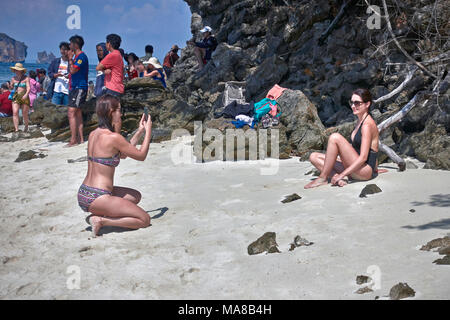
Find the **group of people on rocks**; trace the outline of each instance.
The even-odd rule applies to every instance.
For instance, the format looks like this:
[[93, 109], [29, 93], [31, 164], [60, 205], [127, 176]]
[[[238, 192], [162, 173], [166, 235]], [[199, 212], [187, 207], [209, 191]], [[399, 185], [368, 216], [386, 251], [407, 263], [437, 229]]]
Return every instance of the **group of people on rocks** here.
[[[24, 130], [28, 131], [29, 113], [33, 111], [33, 103], [38, 95], [42, 95], [47, 99], [51, 99], [52, 103], [59, 105], [68, 106], [68, 114], [71, 136], [68, 146], [72, 146], [83, 142], [83, 125], [81, 111], [81, 106], [86, 100], [90, 85], [88, 81], [89, 63], [87, 55], [83, 52], [84, 40], [80, 35], [74, 35], [66, 42], [61, 42], [59, 46], [61, 56], [53, 60], [48, 69], [48, 76], [44, 69], [28, 72], [20, 62], [10, 68], [15, 74], [11, 81], [2, 85], [0, 100], [0, 117], [8, 117], [12, 116], [15, 130], [19, 132], [19, 115], [21, 109], [24, 126]], [[167, 88], [167, 80], [170, 76], [173, 68], [179, 58], [177, 45], [173, 45], [165, 56], [162, 66], [157, 58], [153, 56], [153, 46], [149, 45], [145, 46], [145, 56], [138, 58], [134, 52], [126, 53], [120, 48], [121, 40], [120, 36], [116, 34], [109, 34], [104, 42], [97, 44], [96, 49], [98, 61], [95, 85], [92, 89], [94, 97], [98, 97], [108, 94], [120, 97], [124, 92], [124, 80], [131, 80], [138, 77], [148, 77], [161, 82], [163, 86]], [[211, 58], [211, 53], [215, 50], [217, 43], [210, 27], [207, 26], [201, 30], [204, 39], [199, 42], [187, 41], [187, 45], [195, 45], [194, 53], [198, 60], [200, 70]], [[125, 68], [124, 59], [127, 64]]]

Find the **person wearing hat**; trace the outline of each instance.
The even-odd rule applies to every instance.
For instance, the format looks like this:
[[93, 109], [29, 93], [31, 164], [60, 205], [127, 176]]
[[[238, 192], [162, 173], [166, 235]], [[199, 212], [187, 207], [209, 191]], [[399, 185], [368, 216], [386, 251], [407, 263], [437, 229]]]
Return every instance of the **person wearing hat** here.
[[166, 84], [166, 76], [164, 72], [163, 67], [160, 63], [156, 57], [152, 57], [147, 61], [143, 62], [144, 66], [146, 66], [146, 68], [144, 72], [144, 77], [151, 77], [152, 79], [161, 81], [165, 89], [167, 87]]
[[170, 77], [171, 72], [174, 65], [179, 58], [178, 54], [177, 53], [179, 49], [180, 48], [176, 45], [173, 45], [171, 49], [166, 55], [164, 59], [163, 66], [165, 72], [168, 78], [169, 77]]
[[30, 102], [29, 96], [30, 90], [30, 84], [29, 77], [26, 76], [27, 69], [23, 67], [22, 63], [16, 63], [14, 67], [10, 67], [11, 71], [15, 73], [15, 76], [11, 79], [10, 84], [12, 90], [15, 90], [12, 98], [13, 122], [16, 133], [18, 131], [19, 119], [19, 109], [22, 109], [22, 113], [23, 121], [25, 126], [24, 131], [28, 131], [28, 125], [29, 121], [28, 117]]
[[191, 44], [195, 45], [194, 52], [199, 64], [199, 68], [202, 69], [211, 58], [212, 52], [216, 49], [217, 45], [217, 40], [212, 34], [212, 27], [206, 26], [200, 31], [203, 35], [203, 39], [201, 42], [187, 41], [187, 44]]

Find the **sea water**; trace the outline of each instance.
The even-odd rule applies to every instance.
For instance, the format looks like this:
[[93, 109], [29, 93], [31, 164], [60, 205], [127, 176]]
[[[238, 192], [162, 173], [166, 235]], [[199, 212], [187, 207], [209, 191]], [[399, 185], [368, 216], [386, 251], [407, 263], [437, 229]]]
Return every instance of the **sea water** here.
[[[10, 80], [14, 75], [14, 74], [10, 69], [10, 67], [15, 65], [15, 63], [0, 63], [0, 84]], [[26, 63], [23, 63], [24, 67], [27, 69], [27, 74], [29, 70], [34, 70], [42, 68], [46, 70], [48, 74], [48, 70], [49, 64]], [[89, 68], [88, 81], [93, 81], [95, 84], [96, 72], [96, 65], [90, 65]]]

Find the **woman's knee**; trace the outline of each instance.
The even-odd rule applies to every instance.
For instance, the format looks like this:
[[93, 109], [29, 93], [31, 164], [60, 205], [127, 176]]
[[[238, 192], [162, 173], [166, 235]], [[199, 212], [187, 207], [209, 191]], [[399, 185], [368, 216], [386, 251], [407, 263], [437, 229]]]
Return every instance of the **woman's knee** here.
[[341, 140], [342, 138], [343, 140], [343, 136], [341, 134], [337, 133], [332, 133], [334, 134], [331, 134], [329, 138], [328, 143], [333, 142], [331, 143], [335, 143]]
[[320, 154], [319, 152], [312, 152], [309, 157], [309, 161], [312, 163], [315, 163], [317, 160]]

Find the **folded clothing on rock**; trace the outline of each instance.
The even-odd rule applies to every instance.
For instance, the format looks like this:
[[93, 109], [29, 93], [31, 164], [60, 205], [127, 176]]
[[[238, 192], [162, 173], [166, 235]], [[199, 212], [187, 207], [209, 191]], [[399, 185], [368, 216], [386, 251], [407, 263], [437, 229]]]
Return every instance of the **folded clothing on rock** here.
[[277, 100], [282, 94], [285, 89], [286, 91], [286, 88], [281, 87], [277, 84], [275, 84], [269, 91], [265, 97], [273, 100]]
[[223, 111], [215, 114], [215, 118], [223, 117], [228, 118], [234, 118], [239, 115], [245, 115], [251, 117], [253, 116], [254, 112], [254, 104], [252, 103], [248, 103], [242, 104], [235, 101], [233, 101], [225, 107]]

